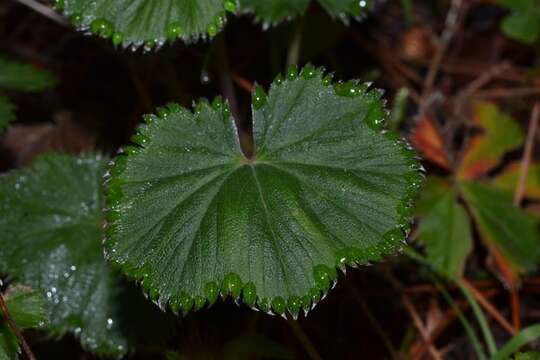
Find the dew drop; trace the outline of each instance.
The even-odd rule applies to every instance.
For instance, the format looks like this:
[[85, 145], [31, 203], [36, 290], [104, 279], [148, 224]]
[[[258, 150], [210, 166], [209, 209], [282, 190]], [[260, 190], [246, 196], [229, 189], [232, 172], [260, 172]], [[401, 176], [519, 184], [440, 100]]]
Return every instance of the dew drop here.
[[57, 11], [61, 11], [65, 8], [65, 4], [64, 0], [55, 0], [54, 3], [54, 7]]
[[255, 305], [257, 297], [256, 292], [256, 287], [254, 283], [253, 282], [249, 282], [244, 285], [244, 286], [242, 290], [242, 298], [245, 304], [251, 307]]
[[76, 26], [80, 26], [82, 24], [83, 18], [82, 14], [78, 13], [74, 13], [70, 18], [72, 23]]
[[[159, 117], [163, 118], [167, 118], [170, 114], [170, 110], [166, 107], [161, 107], [157, 109], [157, 114], [158, 112]], [[154, 120], [152, 119], [154, 118], [150, 117], [148, 119], [150, 122]], [[148, 124], [148, 121], [147, 122]]]
[[266, 104], [267, 100], [267, 96], [264, 90], [261, 86], [257, 85], [255, 88], [252, 101], [254, 106], [255, 110], [259, 110], [260, 109]]
[[296, 79], [298, 75], [298, 68], [296, 65], [292, 65], [288, 68], [287, 73], [287, 77], [289, 81], [292, 81]]
[[216, 302], [219, 295], [219, 288], [216, 282], [210, 282], [205, 285], [205, 295], [210, 305], [214, 304]]
[[274, 80], [274, 83], [277, 85], [281, 85], [283, 83], [284, 79], [282, 74], [278, 74]]
[[242, 282], [238, 274], [232, 273], [228, 273], [225, 277], [223, 281], [223, 292], [224, 294], [228, 294], [235, 298], [239, 296], [241, 291]]
[[298, 316], [298, 314], [302, 305], [302, 302], [299, 296], [290, 296], [287, 302], [287, 308], [290, 314], [296, 319]]
[[207, 27], [207, 29], [206, 29], [209, 36], [212, 37], [216, 36], [218, 31], [218, 27], [216, 23], [212, 22]]
[[180, 295], [179, 300], [179, 304], [182, 311], [184, 315], [185, 315], [190, 312], [193, 308], [194, 304], [194, 299], [185, 292]]
[[109, 38], [113, 35], [114, 29], [112, 23], [105, 19], [95, 19], [91, 24], [90, 26], [90, 30], [95, 34], [104, 38]]
[[302, 77], [307, 80], [310, 79], [312, 79], [317, 74], [316, 70], [314, 66], [310, 64], [308, 64], [303, 68], [302, 73]]
[[285, 300], [281, 297], [277, 296], [279, 297], [274, 298], [272, 302], [272, 308], [275, 313], [280, 315], [285, 313], [285, 309], [286, 305]]
[[232, 13], [236, 12], [238, 6], [235, 0], [224, 0], [224, 1], [223, 5], [225, 10]]
[[202, 69], [200, 76], [200, 82], [205, 85], [209, 84], [211, 82], [211, 78], [210, 74], [207, 69]]
[[224, 104], [223, 109], [223, 117], [226, 119], [230, 118], [231, 114], [230, 108], [228, 104]]
[[113, 45], [118, 46], [122, 44], [124, 40], [124, 35], [120, 32], [114, 32], [112, 36], [112, 41]]
[[182, 30], [181, 26], [179, 22], [175, 22], [168, 24], [166, 28], [166, 35], [168, 40], [173, 41], [177, 39], [181, 36], [182, 32]]
[[323, 78], [322, 82], [323, 86], [329, 86], [332, 82], [333, 78], [333, 74], [328, 74]]
[[383, 237], [386, 242], [392, 244], [396, 244], [401, 243], [404, 239], [404, 234], [402, 230], [398, 228], [391, 230], [384, 234]]
[[270, 306], [269, 307], [269, 302], [267, 298], [262, 298], [264, 299], [258, 299], [257, 304], [258, 308], [262, 311], [266, 313], [268, 313]]
[[329, 289], [331, 285], [332, 281], [334, 281], [337, 277], [337, 273], [335, 268], [331, 268], [325, 265], [317, 265], [314, 269], [313, 273], [316, 285], [320, 290], [325, 291]]
[[217, 111], [221, 110], [223, 107], [223, 100], [221, 96], [217, 96], [212, 102], [212, 108]]
[[194, 300], [195, 306], [195, 310], [198, 311], [202, 309], [206, 304], [206, 298], [202, 296], [198, 295], [200, 296], [196, 296]]

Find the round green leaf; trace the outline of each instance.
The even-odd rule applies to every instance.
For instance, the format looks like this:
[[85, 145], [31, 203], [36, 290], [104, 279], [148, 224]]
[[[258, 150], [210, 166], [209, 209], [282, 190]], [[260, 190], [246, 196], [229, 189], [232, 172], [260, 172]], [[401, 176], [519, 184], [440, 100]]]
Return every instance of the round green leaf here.
[[414, 152], [393, 134], [381, 130], [386, 115], [379, 92], [353, 82], [334, 85], [318, 70], [308, 66], [300, 74], [292, 68], [285, 80], [278, 78], [267, 96], [259, 86], [253, 93], [253, 110], [255, 155], [248, 159], [242, 154], [236, 129], [228, 107], [218, 98], [211, 104], [202, 100], [193, 112], [176, 105], [171, 105], [146, 118], [133, 140], [138, 146], [125, 149], [125, 154], [119, 156], [108, 180], [106, 255], [128, 275], [140, 281], [151, 298], [178, 311], [186, 312], [204, 305], [199, 299], [203, 298], [211, 305], [219, 294], [238, 298], [265, 311], [283, 314], [287, 309], [294, 317], [300, 309], [309, 310], [337, 280], [336, 267], [368, 263], [395, 252], [402, 246], [408, 226], [411, 202], [422, 180]]
[[173, 41], [180, 38], [189, 41], [208, 36], [212, 37], [220, 30], [225, 21], [225, 12], [236, 10], [236, 0], [89, 0], [56, 0], [56, 7], [69, 17], [76, 26], [82, 30], [87, 30], [99, 36], [110, 39], [115, 45], [132, 46], [136, 48], [143, 46], [149, 50], [160, 46], [167, 41]]

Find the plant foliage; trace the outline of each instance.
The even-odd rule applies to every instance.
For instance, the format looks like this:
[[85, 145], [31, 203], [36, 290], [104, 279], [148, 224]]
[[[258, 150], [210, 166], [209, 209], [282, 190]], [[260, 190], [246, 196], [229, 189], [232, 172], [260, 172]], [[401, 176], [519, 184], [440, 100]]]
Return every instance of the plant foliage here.
[[409, 223], [411, 203], [422, 180], [414, 152], [393, 134], [381, 131], [386, 115], [379, 92], [353, 82], [332, 85], [330, 78], [317, 69], [307, 65], [300, 73], [294, 68], [273, 83], [268, 95], [258, 86], [253, 93], [253, 111], [255, 155], [249, 158], [242, 154], [236, 129], [228, 107], [218, 98], [211, 104], [202, 100], [193, 113], [175, 104], [161, 109], [158, 116], [150, 115], [133, 140], [139, 146], [129, 148], [117, 160], [108, 183], [108, 227], [106, 233], [106, 255], [128, 275], [141, 281], [150, 298], [177, 311], [187, 312], [214, 303], [220, 294], [242, 299], [247, 305], [280, 314], [288, 310], [295, 317], [302, 308], [308, 312], [337, 279], [336, 267], [368, 263], [393, 253], [402, 246]]
[[[52, 335], [61, 336], [68, 332], [79, 338], [83, 348], [101, 355], [120, 356], [126, 353], [130, 336], [136, 326], [136, 320], [144, 317], [143, 313], [134, 306], [138, 301], [136, 296], [128, 295], [119, 278], [105, 262], [101, 245], [103, 234], [103, 209], [102, 179], [106, 160], [98, 155], [83, 155], [78, 157], [67, 155], [52, 154], [37, 158], [31, 168], [17, 171], [0, 178], [0, 272], [7, 273], [10, 277], [39, 291], [47, 299], [52, 319], [45, 328]], [[127, 308], [138, 314], [126, 330], [122, 313], [126, 316]]]
[[[132, 46], [134, 49], [143, 46], [148, 50], [159, 47], [167, 41], [173, 41], [180, 38], [187, 42], [201, 38], [215, 36], [225, 24], [227, 12], [235, 13], [239, 9], [245, 12], [254, 12], [257, 17], [265, 22], [274, 24], [284, 20], [304, 13], [310, 1], [306, 0], [285, 1], [281, 0], [215, 0], [158, 0], [154, 1], [138, 0], [56, 0], [56, 7], [69, 17], [78, 28], [112, 40], [115, 45]], [[346, 19], [351, 16], [359, 17], [363, 15], [371, 0], [319, 0], [320, 4], [332, 15]]]
[[[19, 286], [12, 287], [3, 295], [9, 312], [12, 319], [19, 328], [26, 329], [32, 328], [39, 329], [46, 325], [49, 319], [45, 298], [40, 294], [27, 287]], [[16, 360], [21, 351], [16, 337], [12, 332], [7, 322], [0, 312], [0, 360]]]

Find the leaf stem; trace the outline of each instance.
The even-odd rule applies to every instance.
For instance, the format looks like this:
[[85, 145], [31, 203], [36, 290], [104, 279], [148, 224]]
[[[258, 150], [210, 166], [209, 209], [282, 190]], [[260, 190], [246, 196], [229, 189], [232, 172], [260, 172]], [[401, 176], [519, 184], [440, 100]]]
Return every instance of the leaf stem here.
[[9, 312], [7, 305], [3, 296], [0, 292], [0, 310], [4, 319], [7, 323], [12, 332], [14, 333], [18, 340], [26, 356], [30, 360], [36, 360], [35, 356], [29, 346], [21, 332], [12, 318]]
[[294, 31], [292, 39], [288, 49], [287, 58], [287, 68], [294, 65], [298, 65], [300, 57], [301, 50], [302, 44], [303, 27], [304, 21], [302, 16], [297, 22]]
[[290, 327], [297, 338], [302, 344], [310, 359], [313, 360], [322, 360], [322, 358], [319, 354], [315, 348], [313, 344], [307, 335], [303, 330], [300, 325], [296, 320], [287, 317], [287, 321]]

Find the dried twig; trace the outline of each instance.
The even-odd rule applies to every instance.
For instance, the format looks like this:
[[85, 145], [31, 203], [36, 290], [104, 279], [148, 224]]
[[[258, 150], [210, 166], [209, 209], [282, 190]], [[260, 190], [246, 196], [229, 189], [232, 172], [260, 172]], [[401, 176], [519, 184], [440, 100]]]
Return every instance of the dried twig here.
[[44, 16], [61, 25], [65, 25], [66, 27], [70, 23], [63, 17], [57, 13], [49, 7], [35, 0], [14, 0], [26, 6], [40, 14]]
[[462, 282], [472, 294], [478, 302], [507, 332], [512, 335], [516, 335], [517, 331], [500, 313], [484, 296], [481, 292], [476, 289], [473, 285], [464, 278], [460, 278]]
[[392, 284], [396, 290], [398, 290], [401, 294], [402, 303], [409, 314], [423, 341], [428, 347], [428, 350], [431, 356], [435, 360], [442, 360], [442, 357], [440, 353], [432, 343], [429, 334], [426, 329], [421, 319], [421, 318], [409, 297], [406, 293], [402, 291], [403, 287], [395, 277], [388, 270], [387, 275], [389, 280]]
[[530, 165], [533, 152], [535, 139], [538, 129], [540, 117], [540, 102], [537, 102], [534, 107], [529, 124], [527, 139], [525, 148], [521, 163], [519, 178], [515, 193], [514, 200], [514, 205], [518, 207], [521, 205], [525, 192], [526, 186], [526, 182]]
[[309, 338], [305, 333], [298, 322], [298, 321], [288, 317], [287, 321], [290, 327], [297, 338], [302, 344], [310, 359], [315, 360], [322, 360], [322, 358], [317, 351]]
[[453, 38], [459, 27], [460, 23], [460, 18], [463, 2], [463, 0], [452, 0], [452, 4], [447, 16], [444, 30], [441, 36], [439, 45], [436, 53], [430, 65], [424, 84], [423, 97], [425, 101], [432, 91], [436, 79], [443, 59]]

